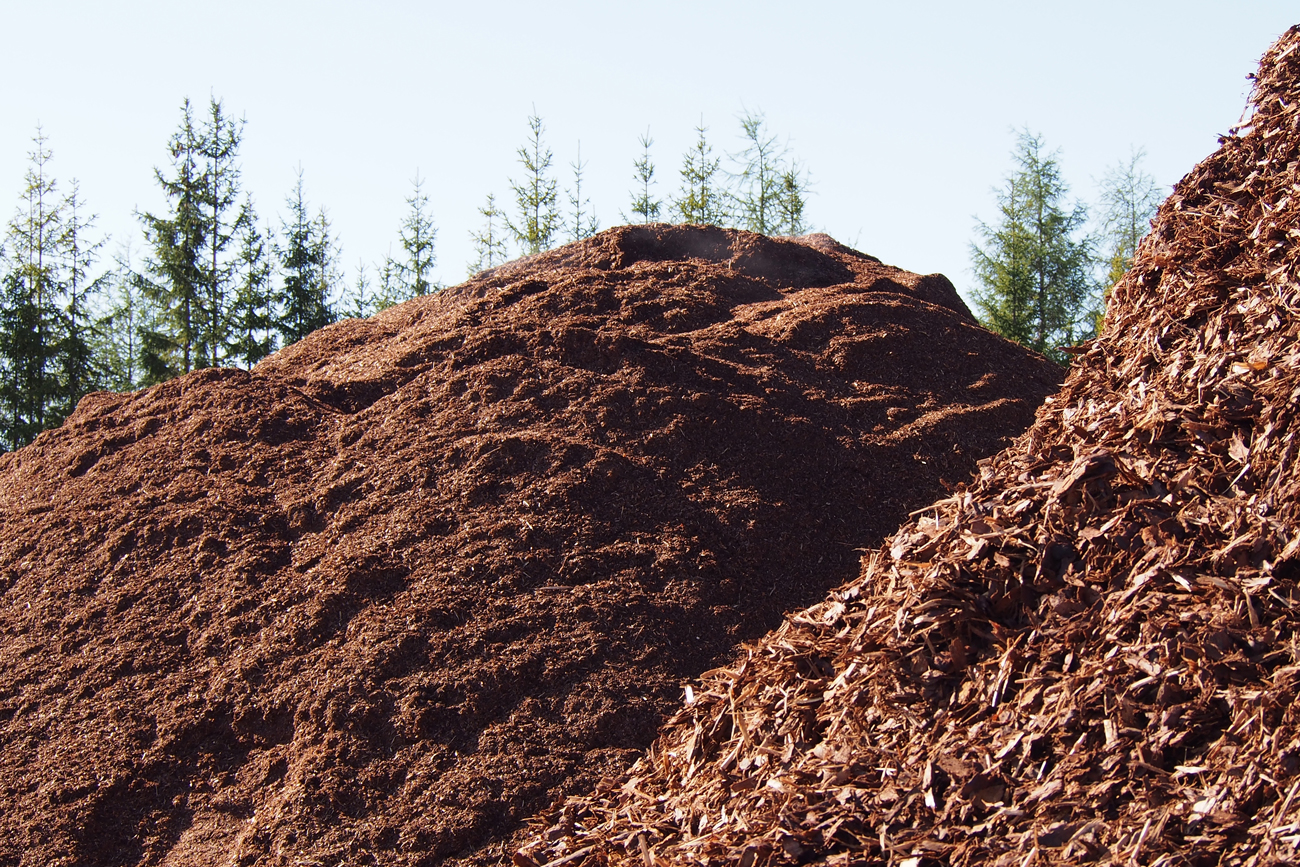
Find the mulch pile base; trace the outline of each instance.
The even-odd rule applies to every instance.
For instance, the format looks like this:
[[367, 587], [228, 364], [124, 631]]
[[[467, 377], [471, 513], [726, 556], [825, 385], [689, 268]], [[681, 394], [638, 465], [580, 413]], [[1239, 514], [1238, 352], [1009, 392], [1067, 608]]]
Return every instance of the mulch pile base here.
[[967, 488], [933, 504], [865, 559], [862, 574], [702, 679], [648, 753], [628, 774], [547, 814], [516, 863], [771, 864], [1016, 865], [1082, 862], [1119, 865], [1281, 864], [1300, 858], [1300, 519], [1300, 474], [1296, 419], [1300, 382], [1300, 33], [1289, 31], [1264, 57], [1252, 96], [1253, 116], [1177, 186], [1110, 303], [1105, 334], [1081, 355], [1063, 387], [1014, 446], [987, 462]]
[[818, 236], [786, 241], [717, 229], [653, 226], [619, 229], [503, 268], [369, 319], [333, 325], [247, 372], [205, 370], [136, 394], [89, 396], [63, 427], [0, 460], [0, 865], [494, 863], [514, 850], [526, 817], [623, 769], [643, 752], [680, 699], [682, 685], [857, 573], [861, 549], [872, 546], [1032, 422], [1034, 410], [1061, 382], [1058, 367], [978, 328], [945, 278], [904, 273]]

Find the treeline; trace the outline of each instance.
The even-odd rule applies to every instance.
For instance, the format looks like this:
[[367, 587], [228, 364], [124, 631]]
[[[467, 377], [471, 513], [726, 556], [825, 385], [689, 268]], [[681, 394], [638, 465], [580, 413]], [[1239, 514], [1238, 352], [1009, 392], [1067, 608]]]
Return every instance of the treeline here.
[[[682, 157], [679, 187], [665, 199], [660, 197], [649, 129], [638, 138], [642, 153], [634, 160], [628, 212], [619, 212], [622, 223], [668, 222], [733, 227], [768, 235], [799, 234], [809, 230], [805, 214], [810, 183], [808, 172], [768, 128], [762, 114], [748, 111], [739, 118], [744, 147], [723, 165], [723, 158], [715, 154], [703, 122], [695, 128], [696, 142]], [[469, 269], [472, 274], [508, 260], [512, 243], [521, 256], [552, 248], [558, 240], [577, 241], [595, 234], [601, 227], [589, 200], [581, 193], [585, 165], [579, 144], [577, 159], [570, 166], [573, 187], [566, 189], [563, 204], [553, 172], [553, 153], [544, 141], [544, 122], [535, 114], [528, 118], [530, 134], [527, 143], [516, 151], [523, 173], [509, 181], [516, 205], [513, 215], [500, 209], [491, 193], [479, 211], [483, 219], [481, 229], [471, 232], [476, 256]]]
[[405, 257], [385, 263], [383, 296], [347, 298], [342, 295], [337, 243], [324, 208], [312, 209], [306, 198], [301, 171], [276, 227], [260, 222], [251, 196], [241, 189], [238, 153], [244, 126], [213, 99], [201, 115], [187, 99], [179, 127], [167, 143], [167, 164], [154, 172], [167, 204], [162, 211], [137, 213], [144, 241], [144, 255], [134, 259], [130, 246], [104, 262], [106, 239], [93, 237], [95, 217], [87, 213], [75, 180], [64, 195], [50, 169], [51, 150], [41, 130], [36, 133], [18, 209], [0, 244], [0, 447], [11, 449], [28, 443], [42, 430], [62, 422], [83, 395], [95, 390], [127, 390], [158, 383], [208, 365], [251, 367], [268, 354], [345, 315], [366, 315], [378, 307], [428, 290], [434, 231], [418, 181], [399, 235]]
[[[74, 180], [65, 194], [50, 171], [51, 149], [38, 127], [18, 207], [0, 242], [0, 449], [15, 449], [64, 419], [90, 390], [134, 390], [207, 366], [253, 367], [263, 357], [342, 317], [363, 316], [440, 288], [433, 279], [437, 231], [417, 172], [398, 231], [398, 256], [358, 268], [350, 284], [343, 278], [339, 243], [324, 208], [310, 206], [301, 171], [275, 224], [260, 220], [251, 195], [241, 187], [239, 152], [244, 127], [214, 98], [201, 112], [187, 100], [154, 179], [165, 196], [162, 211], [137, 213], [144, 245], [137, 257], [128, 243], [109, 258]], [[977, 312], [988, 327], [1064, 362], [1065, 348], [1100, 330], [1104, 292], [1124, 273], [1160, 197], [1152, 179], [1140, 170], [1141, 152], [1107, 174], [1094, 217], [1082, 203], [1069, 203], [1056, 154], [1047, 152], [1040, 137], [1025, 131], [1013, 154], [1017, 166], [998, 193], [999, 217], [991, 225], [979, 221], [971, 251]], [[661, 196], [649, 130], [640, 136], [623, 222], [672, 222], [733, 227], [761, 233], [793, 235], [807, 232], [808, 172], [768, 128], [761, 113], [746, 112], [739, 119], [743, 148], [734, 154], [716, 154], [702, 121], [669, 193]], [[580, 148], [561, 192], [542, 120], [534, 112], [509, 185], [514, 201], [507, 212], [488, 194], [480, 227], [470, 232], [475, 252], [470, 274], [595, 233], [601, 224], [583, 188], [585, 167]]]
[[[433, 280], [437, 231], [417, 172], [398, 233], [400, 254], [371, 266], [360, 264], [350, 285], [344, 283], [338, 241], [324, 208], [310, 206], [301, 171], [276, 224], [260, 221], [252, 196], [241, 187], [239, 154], [244, 124], [212, 98], [204, 111], [185, 101], [179, 126], [166, 145], [167, 162], [154, 175], [167, 203], [162, 211], [137, 213], [144, 244], [137, 257], [129, 244], [105, 258], [107, 239], [94, 236], [95, 216], [87, 211], [74, 179], [65, 195], [52, 173], [50, 144], [38, 127], [18, 206], [0, 245], [0, 449], [15, 449], [64, 419], [86, 393], [102, 389], [124, 391], [158, 383], [206, 366], [251, 367], [269, 354], [342, 317], [363, 316], [440, 288]], [[680, 190], [661, 200], [648, 130], [642, 137], [624, 222], [665, 220], [741, 227], [769, 234], [804, 232], [808, 174], [768, 129], [761, 114], [747, 113], [740, 119], [746, 146], [724, 166], [700, 124], [695, 145], [683, 158]], [[515, 200], [512, 212], [501, 210], [491, 194], [480, 211], [482, 227], [471, 232], [476, 255], [470, 273], [596, 233], [600, 223], [584, 191], [582, 151], [571, 165], [572, 183], [561, 196], [541, 118], [528, 118], [529, 139], [517, 150], [519, 169], [509, 181]]]

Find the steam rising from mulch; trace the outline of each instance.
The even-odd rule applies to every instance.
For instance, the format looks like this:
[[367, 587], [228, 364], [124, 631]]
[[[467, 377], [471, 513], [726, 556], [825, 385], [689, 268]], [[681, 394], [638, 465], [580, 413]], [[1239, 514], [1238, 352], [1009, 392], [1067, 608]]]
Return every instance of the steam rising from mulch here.
[[1055, 366], [977, 327], [945, 278], [909, 275], [819, 236], [783, 241], [713, 228], [628, 227], [487, 273], [437, 296], [325, 329], [247, 372], [206, 370], [134, 395], [90, 395], [66, 424], [0, 464], [0, 864], [371, 864], [496, 863], [527, 816], [624, 768], [649, 744], [682, 684], [857, 573], [859, 554], [1030, 423], [1034, 407], [1060, 383]]
[[1300, 28], [1292, 28], [1263, 58], [1251, 102], [1254, 115], [1176, 187], [1111, 301], [1104, 336], [1079, 357], [1066, 383], [1015, 445], [986, 464], [971, 485], [927, 509], [866, 558], [862, 574], [702, 679], [648, 753], [628, 774], [547, 814], [516, 863], [857, 863], [991, 865], [1085, 862], [1105, 864], [1281, 864], [1300, 858], [1300, 591], [1300, 479], [1296, 419], [1300, 393]]

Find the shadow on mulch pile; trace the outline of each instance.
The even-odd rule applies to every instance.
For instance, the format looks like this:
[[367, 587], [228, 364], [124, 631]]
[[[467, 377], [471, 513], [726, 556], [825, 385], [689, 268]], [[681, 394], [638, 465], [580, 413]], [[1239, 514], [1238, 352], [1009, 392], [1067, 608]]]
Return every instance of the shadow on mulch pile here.
[[704, 678], [649, 752], [627, 775], [544, 815], [516, 864], [804, 863], [971, 867], [1075, 863], [1110, 865], [1282, 865], [1300, 862], [1300, 477], [1296, 418], [1300, 395], [1300, 30], [1294, 27], [1262, 58], [1248, 121], [1177, 185], [1111, 300], [1104, 335], [1081, 355], [1064, 386], [1013, 447], [986, 463], [968, 488], [937, 502], [866, 558], [862, 574]]
[[1025, 428], [1061, 376], [1055, 366], [977, 327], [945, 278], [904, 273], [819, 236], [784, 241], [713, 228], [629, 227], [487, 272], [462, 285], [363, 320], [332, 325], [247, 372], [208, 369], [137, 394], [91, 394], [66, 424], [0, 463], [0, 864], [494, 864], [536, 810], [620, 771], [646, 747], [681, 695], [681, 684], [858, 572], [860, 553]]

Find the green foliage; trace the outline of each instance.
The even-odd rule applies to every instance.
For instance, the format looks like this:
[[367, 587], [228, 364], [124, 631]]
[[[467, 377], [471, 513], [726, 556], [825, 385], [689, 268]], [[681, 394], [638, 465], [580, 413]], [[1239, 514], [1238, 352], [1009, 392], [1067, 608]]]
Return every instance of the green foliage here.
[[510, 180], [510, 186], [515, 195], [518, 214], [515, 221], [506, 220], [506, 226], [527, 255], [551, 248], [561, 223], [557, 207], [557, 183], [549, 175], [553, 154], [543, 143], [544, 124], [535, 113], [528, 118], [531, 137], [529, 142], [517, 150], [519, 161], [526, 173], [521, 181]]
[[96, 216], [84, 216], [78, 183], [74, 177], [71, 190], [65, 201], [66, 219], [60, 239], [63, 258], [62, 294], [65, 301], [56, 353], [59, 363], [59, 386], [54, 410], [59, 420], [71, 414], [82, 397], [97, 388], [103, 377], [93, 348], [94, 330], [91, 314], [92, 299], [106, 292], [107, 275], [91, 278], [90, 273], [104, 244], [103, 240], [93, 241], [88, 236]]
[[713, 157], [703, 122], [697, 127], [697, 142], [683, 157], [681, 190], [671, 204], [676, 217], [687, 224], [732, 226], [768, 235], [780, 234], [799, 235], [809, 231], [806, 215], [807, 200], [810, 184], [807, 171], [767, 129], [764, 117], [760, 112], [747, 112], [740, 117], [741, 131], [746, 143], [741, 152], [729, 156], [737, 170], [723, 173], [720, 158]]
[[782, 170], [780, 176], [780, 187], [776, 205], [777, 219], [777, 234], [794, 235], [806, 234], [808, 227], [804, 215], [809, 184], [806, 171], [796, 161], [792, 161], [788, 168]]
[[999, 221], [994, 227], [979, 221], [977, 231], [984, 245], [972, 244], [973, 270], [978, 281], [976, 302], [985, 325], [1001, 334], [1045, 354], [1062, 364], [1069, 357], [1060, 350], [1092, 335], [1090, 314], [1097, 287], [1091, 275], [1094, 262], [1092, 240], [1081, 233], [1088, 217], [1083, 204], [1066, 207], [1067, 190], [1055, 155], [1045, 153], [1042, 138], [1027, 131], [1021, 132], [1013, 156], [1018, 167], [998, 193]]
[[417, 172], [413, 185], [412, 195], [406, 199], [409, 210], [401, 225], [399, 236], [401, 246], [406, 255], [405, 259], [391, 262], [392, 298], [398, 301], [425, 295], [437, 288], [430, 280], [432, 270], [436, 262], [434, 247], [437, 231], [430, 216], [426, 213], [428, 198], [422, 191], [423, 180]]
[[256, 229], [256, 217], [250, 200], [244, 211], [245, 220], [240, 239], [238, 272], [241, 278], [236, 288], [230, 314], [231, 339], [227, 358], [249, 369], [263, 358], [275, 351], [277, 344], [271, 275], [272, 269], [271, 257], [267, 247], [268, 230], [265, 234]]
[[290, 216], [282, 221], [280, 236], [275, 246], [282, 278], [276, 297], [276, 326], [285, 346], [294, 343], [316, 330], [337, 320], [330, 301], [334, 285], [338, 280], [335, 251], [328, 220], [323, 207], [312, 219], [303, 192], [303, 177], [300, 169], [294, 191], [286, 200]]
[[358, 261], [356, 276], [353, 286], [352, 291], [345, 296], [344, 303], [338, 312], [342, 318], [367, 318], [390, 304], [381, 306], [381, 301], [378, 295], [372, 290], [368, 267], [364, 261]]
[[146, 298], [161, 312], [161, 328], [144, 336], [146, 384], [162, 381], [191, 370], [200, 333], [202, 289], [200, 269], [203, 251], [202, 191], [205, 184], [200, 167], [201, 147], [190, 101], [185, 99], [181, 127], [168, 142], [172, 170], [167, 174], [155, 168], [155, 176], [169, 202], [170, 212], [160, 217], [147, 212], [141, 215], [146, 240], [154, 250], [146, 265], [146, 273], [152, 278], [142, 284]]
[[234, 349], [231, 338], [232, 295], [245, 277], [240, 269], [246, 266], [242, 239], [252, 223], [251, 206], [247, 200], [240, 204], [238, 153], [243, 124], [226, 117], [220, 102], [211, 98], [205, 124], [197, 126], [192, 105], [188, 99], [183, 104], [181, 125], [169, 141], [170, 170], [155, 169], [155, 176], [168, 201], [168, 211], [160, 216], [147, 212], [139, 215], [152, 253], [147, 262], [143, 288], [147, 299], [162, 313], [156, 329], [143, 337], [147, 385], [191, 370], [222, 363]]
[[[256, 232], [250, 200], [240, 203], [240, 170], [236, 161], [244, 123], [225, 116], [220, 100], [210, 99], [207, 121], [201, 132], [200, 153], [203, 160], [202, 228], [206, 256], [199, 274], [205, 296], [201, 305], [200, 357], [196, 359], [196, 366], [216, 366], [224, 361], [232, 348], [232, 308], [235, 292], [248, 275], [240, 273], [245, 268], [258, 268], [259, 261], [248, 261], [249, 244], [248, 231]], [[253, 244], [253, 249], [261, 248], [258, 242]]]
[[[634, 173], [640, 188], [632, 192], [632, 213], [643, 223], [649, 223], [658, 219], [662, 205], [659, 200], [652, 198], [651, 191], [655, 169], [650, 153], [653, 140], [648, 130], [637, 139], [642, 147], [642, 154], [634, 163]], [[624, 215], [625, 220], [629, 219]]]
[[395, 263], [392, 259], [388, 257], [379, 271], [378, 289], [374, 297], [373, 307], [377, 311], [393, 306], [403, 300], [400, 296], [400, 285], [397, 275]]
[[31, 441], [42, 430], [61, 422], [84, 394], [96, 387], [97, 369], [92, 354], [93, 331], [89, 313], [91, 295], [102, 288], [100, 280], [89, 277], [102, 242], [92, 242], [88, 235], [95, 218], [85, 216], [75, 179], [69, 196], [61, 197], [48, 165], [52, 155], [43, 133], [38, 126], [20, 205], [7, 227], [0, 255], [3, 273], [0, 277], [0, 446], [14, 449]]
[[[785, 196], [784, 183], [786, 149], [779, 146], [776, 137], [767, 130], [765, 119], [761, 112], [747, 112], [739, 118], [746, 144], [740, 153], [733, 156], [733, 160], [739, 164], [741, 170], [732, 176], [737, 186], [734, 195], [736, 216], [741, 228], [765, 235], [776, 234], [782, 228], [781, 204]], [[797, 207], [802, 220], [802, 199]]]
[[599, 231], [599, 222], [594, 213], [589, 199], [585, 199], [582, 194], [582, 185], [583, 175], [586, 165], [581, 158], [581, 145], [579, 141], [577, 152], [577, 158], [570, 166], [574, 175], [574, 188], [568, 195], [568, 200], [572, 209], [572, 214], [569, 224], [569, 236], [571, 241], [577, 241], [590, 237]]
[[142, 378], [141, 335], [151, 329], [146, 325], [151, 315], [142, 289], [143, 277], [132, 267], [130, 247], [119, 253], [114, 271], [107, 276], [106, 301], [108, 308], [97, 320], [92, 336], [95, 343], [94, 352], [102, 371], [101, 387], [112, 391], [130, 391], [139, 386]]
[[[1147, 234], [1163, 196], [1153, 177], [1142, 170], [1141, 163], [1146, 154], [1143, 149], [1134, 149], [1127, 161], [1120, 161], [1108, 171], [1102, 182], [1101, 197], [1101, 217], [1103, 242], [1106, 250], [1103, 261], [1107, 269], [1104, 285], [1106, 294], [1120, 280], [1130, 267], [1139, 242]], [[1098, 331], [1102, 323], [1098, 316]]]
[[488, 194], [485, 205], [478, 209], [479, 214], [483, 216], [484, 222], [482, 229], [477, 232], [471, 232], [471, 237], [474, 243], [477, 259], [469, 268], [470, 276], [505, 262], [507, 258], [507, 248], [505, 240], [498, 225], [498, 221], [504, 221], [505, 215], [496, 205], [494, 194]]
[[48, 338], [54, 315], [53, 309], [44, 299], [48, 286], [33, 285], [33, 273], [14, 269], [5, 274], [0, 299], [0, 357], [3, 361], [4, 378], [0, 383], [0, 407], [3, 411], [0, 432], [4, 448], [11, 449], [27, 444], [48, 424], [55, 385], [52, 345]]
[[671, 201], [672, 209], [683, 223], [697, 225], [726, 225], [730, 217], [727, 205], [728, 197], [719, 177], [721, 158], [711, 157], [712, 149], [706, 138], [707, 129], [702, 122], [696, 127], [697, 139], [694, 147], [685, 154], [681, 171], [682, 185], [679, 196]]

